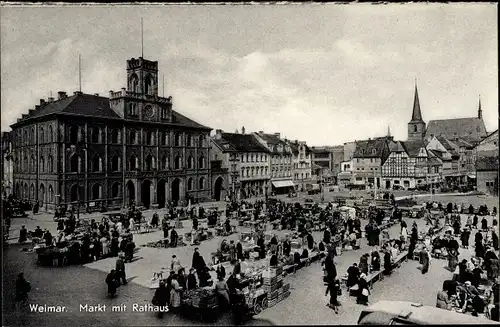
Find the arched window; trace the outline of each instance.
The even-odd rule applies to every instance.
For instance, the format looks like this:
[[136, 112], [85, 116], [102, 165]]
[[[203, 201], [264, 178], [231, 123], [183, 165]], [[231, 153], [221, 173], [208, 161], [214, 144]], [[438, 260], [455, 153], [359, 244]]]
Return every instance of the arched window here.
[[194, 167], [194, 159], [191, 155], [188, 159], [188, 169], [193, 169]]
[[36, 172], [36, 160], [34, 155], [32, 155], [31, 158], [31, 172]]
[[35, 132], [35, 128], [33, 127], [31, 130], [30, 140], [32, 144], [36, 144]]
[[40, 129], [39, 140], [39, 142], [40, 144], [45, 142], [45, 138], [44, 129], [42, 126]]
[[95, 154], [93, 158], [92, 159], [92, 170], [93, 172], [97, 172], [102, 171], [102, 160], [98, 154]]
[[202, 156], [199, 158], [198, 167], [200, 169], [206, 168], [205, 167], [205, 160], [204, 156]]
[[191, 178], [189, 178], [187, 184], [188, 191], [194, 190], [193, 189], [193, 179]]
[[155, 167], [155, 159], [152, 155], [148, 155], [146, 158], [145, 166], [145, 170], [149, 171], [154, 169]]
[[90, 133], [91, 143], [100, 143], [100, 129], [101, 128], [93, 126], [95, 127], [92, 127]]
[[24, 157], [23, 168], [23, 172], [27, 172], [25, 173], [29, 172], [29, 164], [28, 157], [26, 156]]
[[137, 132], [133, 130], [131, 131], [130, 132], [130, 144], [137, 144]]
[[73, 154], [70, 158], [70, 167], [69, 171], [72, 172], [79, 172], [79, 168], [80, 158], [77, 154]]
[[30, 189], [30, 196], [29, 198], [31, 199], [35, 199], [35, 188], [34, 184], [31, 184]]
[[199, 181], [199, 190], [201, 190], [205, 189], [205, 178], [203, 177], [201, 177]]
[[187, 137], [187, 146], [189, 147], [193, 146], [193, 140], [192, 135], [188, 134]]
[[205, 145], [205, 139], [204, 135], [200, 135], [198, 139], [199, 147], [204, 147]]
[[97, 200], [102, 198], [102, 186], [99, 184], [97, 183], [92, 186], [92, 200]]
[[23, 143], [26, 144], [28, 144], [28, 135], [26, 130], [25, 129], [24, 134]]
[[76, 144], [78, 141], [79, 128], [76, 126], [71, 126], [70, 129], [70, 144]]
[[119, 171], [120, 169], [120, 158], [119, 156], [115, 154], [112, 158], [111, 165], [111, 170], [114, 171]]
[[39, 164], [40, 168], [40, 172], [44, 172], [45, 170], [45, 161], [43, 156], [41, 156], [40, 159]]
[[139, 93], [139, 83], [138, 78], [136, 74], [133, 74], [130, 78], [130, 87], [131, 91], [135, 93]]
[[53, 203], [54, 199], [54, 194], [53, 190], [52, 185], [49, 185], [48, 190], [48, 202]]
[[181, 146], [181, 134], [179, 133], [175, 133], [175, 141], [174, 145], [177, 146]]
[[145, 87], [145, 91], [144, 93], [148, 95], [153, 95], [153, 85], [152, 79], [150, 75], [147, 75], [145, 79], [144, 85]]
[[121, 184], [118, 182], [114, 182], [111, 189], [111, 196], [112, 198], [116, 198], [120, 197], [121, 191]]
[[181, 169], [181, 158], [178, 154], [178, 156], [176, 156], [174, 164], [174, 168], [177, 169]]
[[413, 131], [416, 132], [418, 131], [417, 125], [414, 125], [413, 127]]
[[113, 129], [111, 132], [111, 143], [116, 144], [118, 144], [120, 142], [119, 139], [119, 130], [117, 129]]
[[135, 103], [129, 103], [128, 106], [128, 114], [132, 116], [136, 116], [137, 114], [137, 108]]
[[48, 160], [48, 170], [49, 172], [53, 172], [54, 170], [54, 164], [52, 155], [49, 155]]
[[48, 136], [48, 140], [51, 144], [54, 141], [53, 128], [52, 126], [49, 126]]
[[147, 138], [148, 145], [154, 145], [154, 132], [152, 131], [147, 131], [146, 136], [146, 140]]
[[129, 159], [129, 169], [130, 171], [137, 170], [138, 168], [138, 160], [136, 156], [134, 155], [132, 155]]
[[250, 168], [247, 167], [246, 170], [246, 176], [248, 177], [252, 176], [250, 174]]
[[167, 170], [169, 167], [168, 160], [168, 156], [164, 155], [161, 160], [161, 167], [163, 170]]
[[161, 132], [161, 145], [168, 145], [168, 134], [167, 132], [163, 132], [162, 134]]

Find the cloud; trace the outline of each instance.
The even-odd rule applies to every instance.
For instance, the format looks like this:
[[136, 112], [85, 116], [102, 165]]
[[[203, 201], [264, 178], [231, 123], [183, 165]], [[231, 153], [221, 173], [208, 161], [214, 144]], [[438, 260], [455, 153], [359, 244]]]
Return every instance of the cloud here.
[[[421, 107], [426, 120], [457, 116], [472, 116], [476, 114], [477, 96], [480, 92], [488, 130], [495, 129], [497, 120], [498, 84], [496, 18], [490, 7], [480, 6], [465, 10], [453, 5], [441, 6], [396, 6], [300, 6], [300, 16], [295, 6], [249, 6], [247, 10], [212, 6], [205, 11], [196, 6], [156, 8], [153, 15], [147, 14], [148, 26], [145, 30], [145, 57], [159, 62], [161, 91], [164, 74], [166, 96], [173, 95], [174, 109], [207, 126], [228, 131], [245, 126], [248, 131], [280, 132], [288, 138], [306, 140], [310, 145], [339, 144], [351, 140], [384, 135], [389, 124], [395, 137], [404, 139], [413, 101], [414, 79], [418, 78]], [[78, 54], [82, 54], [82, 80], [84, 92], [107, 95], [109, 90], [118, 90], [126, 84], [125, 60], [140, 55], [140, 42], [135, 24], [141, 9], [125, 8], [100, 10], [91, 7], [83, 16], [78, 9], [65, 10], [63, 25], [49, 9], [32, 15], [33, 20], [29, 22], [21, 18], [31, 12], [24, 10], [2, 14], [2, 124], [3, 130], [51, 91], [65, 90], [70, 93], [78, 89]], [[121, 20], [108, 20], [112, 12]], [[15, 31], [9, 30], [4, 26], [20, 26]]]

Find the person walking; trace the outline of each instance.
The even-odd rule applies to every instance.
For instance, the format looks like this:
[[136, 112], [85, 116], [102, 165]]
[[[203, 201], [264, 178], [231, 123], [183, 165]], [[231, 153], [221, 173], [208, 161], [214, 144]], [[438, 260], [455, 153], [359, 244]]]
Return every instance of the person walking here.
[[107, 285], [107, 290], [108, 294], [110, 297], [114, 297], [116, 296], [117, 288], [119, 287], [120, 283], [117, 279], [117, 277], [114, 269], [112, 269], [105, 279], [105, 281]]
[[116, 271], [116, 280], [120, 283], [121, 281], [121, 284], [125, 285], [127, 284], [125, 268], [125, 264], [123, 258], [123, 254], [120, 254], [116, 262], [115, 273]]
[[164, 281], [160, 281], [159, 286], [156, 290], [153, 298], [152, 303], [155, 307], [156, 306], [160, 307], [158, 313], [158, 318], [162, 318], [164, 313], [167, 311], [168, 301], [169, 298], [167, 289]]
[[422, 270], [421, 268], [422, 274], [426, 274], [429, 270], [431, 258], [427, 247], [424, 247], [423, 251], [421, 252], [422, 266]]
[[366, 280], [366, 276], [365, 274], [361, 274], [361, 275], [358, 282], [358, 287], [357, 304], [366, 305], [368, 305], [368, 297], [370, 293], [367, 281]]
[[338, 301], [338, 296], [341, 291], [341, 288], [339, 280], [335, 278], [329, 278], [328, 283], [327, 290], [326, 288], [325, 296], [330, 295], [330, 299], [328, 304], [326, 305], [330, 308], [333, 309], [336, 314], [338, 314], [338, 306], [340, 306], [340, 304]]
[[181, 303], [181, 297], [182, 289], [179, 284], [177, 279], [177, 275], [175, 273], [172, 277], [171, 281], [170, 302], [170, 309], [173, 313], [177, 313], [179, 310]]

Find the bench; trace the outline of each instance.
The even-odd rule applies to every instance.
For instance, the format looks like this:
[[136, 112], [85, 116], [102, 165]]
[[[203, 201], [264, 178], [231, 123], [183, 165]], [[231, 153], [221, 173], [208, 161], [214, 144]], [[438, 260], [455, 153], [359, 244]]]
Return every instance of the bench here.
[[[372, 289], [373, 287], [373, 283], [379, 280], [380, 280], [381, 271], [376, 271], [367, 275], [366, 280], [369, 288]], [[357, 284], [356, 284], [349, 289], [349, 292], [350, 296], [357, 296], [357, 293], [359, 289], [359, 285]]]
[[297, 265], [295, 264], [290, 264], [292, 265], [287, 265], [283, 266], [283, 272], [286, 273], [295, 273]]

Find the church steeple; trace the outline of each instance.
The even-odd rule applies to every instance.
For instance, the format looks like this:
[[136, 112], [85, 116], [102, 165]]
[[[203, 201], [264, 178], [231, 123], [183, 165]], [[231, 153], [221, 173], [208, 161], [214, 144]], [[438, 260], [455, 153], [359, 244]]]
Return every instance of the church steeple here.
[[415, 80], [415, 88], [413, 108], [411, 120], [408, 124], [408, 141], [420, 141], [424, 139], [426, 131], [426, 123], [423, 121], [422, 116], [419, 99], [417, 85]]
[[421, 122], [423, 121], [421, 111], [419, 100], [418, 91], [416, 83], [415, 84], [415, 88], [414, 101], [413, 108], [412, 117], [411, 121], [417, 122]]
[[478, 118], [481, 119], [482, 119], [482, 112], [481, 103], [480, 94], [479, 96], [478, 111]]

